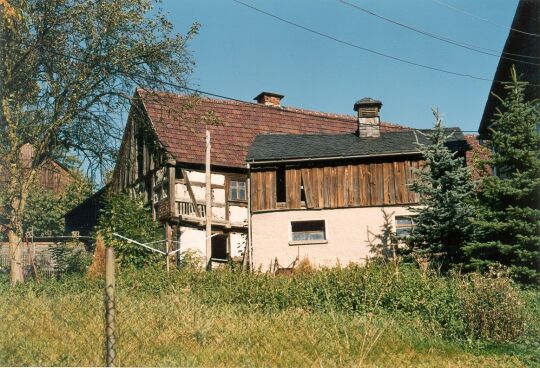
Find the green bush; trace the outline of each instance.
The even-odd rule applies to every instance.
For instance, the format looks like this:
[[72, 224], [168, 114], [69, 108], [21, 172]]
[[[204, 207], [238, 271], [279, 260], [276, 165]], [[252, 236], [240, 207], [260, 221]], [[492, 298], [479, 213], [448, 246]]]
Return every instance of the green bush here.
[[163, 239], [163, 229], [159, 224], [153, 221], [151, 213], [148, 208], [144, 207], [143, 200], [139, 198], [133, 199], [128, 195], [124, 193], [117, 194], [109, 193], [104, 207], [100, 214], [97, 228], [97, 232], [103, 236], [106, 246], [115, 248], [118, 262], [123, 267], [133, 267], [138, 268], [154, 264], [163, 259], [160, 255], [140, 246], [121, 239], [112, 234], [117, 233], [128, 238], [133, 239], [142, 243], [154, 241], [158, 239]]
[[51, 246], [50, 250], [52, 259], [54, 260], [56, 275], [63, 275], [77, 273], [81, 274], [85, 273], [91, 262], [91, 255], [85, 251], [83, 247], [67, 242], [60, 242], [62, 243], [57, 243]]

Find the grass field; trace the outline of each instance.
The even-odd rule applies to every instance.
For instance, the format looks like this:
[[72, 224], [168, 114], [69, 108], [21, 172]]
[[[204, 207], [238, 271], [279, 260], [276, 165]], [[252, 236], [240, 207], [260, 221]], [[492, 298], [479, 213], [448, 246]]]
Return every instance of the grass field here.
[[[540, 292], [518, 290], [511, 284], [498, 285], [486, 278], [467, 282], [487, 316], [497, 322], [487, 327], [482, 323], [474, 328], [465, 316], [451, 316], [464, 307], [469, 315], [473, 310], [466, 295], [459, 294], [467, 283], [461, 279], [421, 274], [417, 271], [404, 269], [397, 275], [384, 267], [369, 270], [351, 268], [298, 275], [292, 278], [252, 275], [224, 270], [210, 274], [196, 271], [176, 272], [167, 277], [160, 269], [121, 273], [117, 290], [117, 357], [115, 363], [119, 366], [285, 366], [450, 367], [513, 367], [540, 366], [538, 338]], [[4, 279], [0, 285], [0, 365], [20, 366], [25, 365], [103, 365], [104, 330], [102, 282], [73, 277], [58, 281], [30, 283], [12, 290]], [[499, 311], [510, 300], [515, 315], [508, 316]], [[489, 297], [482, 296], [481, 284], [496, 291]]]

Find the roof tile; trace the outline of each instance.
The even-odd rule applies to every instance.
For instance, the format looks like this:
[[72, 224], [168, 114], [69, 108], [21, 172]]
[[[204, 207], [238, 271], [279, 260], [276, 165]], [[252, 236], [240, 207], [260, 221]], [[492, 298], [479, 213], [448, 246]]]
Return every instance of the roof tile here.
[[[267, 133], [281, 133], [292, 134], [319, 133], [330, 134], [353, 133], [358, 129], [356, 116], [325, 113], [286, 107], [275, 107], [258, 104], [198, 97], [168, 93], [146, 91], [138, 88], [137, 93], [142, 100], [159, 139], [168, 152], [179, 162], [192, 163], [205, 163], [205, 128], [209, 129], [212, 136], [212, 156], [213, 164], [219, 166], [245, 168], [246, 158], [250, 145], [258, 134]], [[402, 126], [381, 122], [381, 131], [403, 130]], [[204, 123], [212, 120], [209, 115], [218, 120], [220, 126], [210, 125]]]

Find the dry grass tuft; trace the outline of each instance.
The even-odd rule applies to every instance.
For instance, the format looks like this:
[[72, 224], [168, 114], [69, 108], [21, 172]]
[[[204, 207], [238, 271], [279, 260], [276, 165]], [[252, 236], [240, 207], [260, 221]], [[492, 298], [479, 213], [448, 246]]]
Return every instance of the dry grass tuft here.
[[96, 245], [93, 256], [91, 265], [89, 267], [87, 272], [87, 276], [92, 279], [103, 278], [105, 274], [106, 247], [105, 246], [103, 237], [101, 235], [97, 235], [96, 240]]

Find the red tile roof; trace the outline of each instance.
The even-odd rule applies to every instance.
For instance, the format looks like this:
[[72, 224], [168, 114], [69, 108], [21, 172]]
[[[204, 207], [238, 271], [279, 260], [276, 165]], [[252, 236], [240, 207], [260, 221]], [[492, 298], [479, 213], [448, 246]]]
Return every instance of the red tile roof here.
[[[212, 164], [217, 166], [241, 168], [247, 167], [245, 161], [248, 150], [256, 135], [266, 133], [286, 133], [290, 134], [311, 133], [354, 133], [357, 129], [357, 117], [350, 115], [331, 114], [287, 107], [264, 106], [260, 104], [199, 97], [195, 98], [188, 96], [169, 93], [157, 93], [138, 89], [137, 93], [141, 98], [147, 113], [155, 129], [159, 140], [177, 162], [203, 164], [205, 157], [205, 128], [210, 129], [212, 140]], [[382, 131], [407, 129], [402, 126], [381, 122]], [[210, 124], [219, 122], [217, 126]]]

